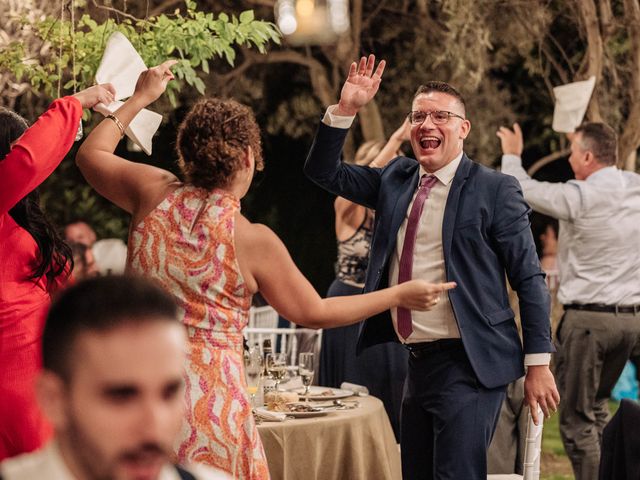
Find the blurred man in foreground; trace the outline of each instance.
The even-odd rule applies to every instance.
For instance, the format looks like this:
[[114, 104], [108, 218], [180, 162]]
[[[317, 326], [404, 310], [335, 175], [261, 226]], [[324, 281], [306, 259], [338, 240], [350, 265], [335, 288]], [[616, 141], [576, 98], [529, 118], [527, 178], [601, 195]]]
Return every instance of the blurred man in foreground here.
[[171, 297], [159, 288], [141, 279], [113, 276], [83, 281], [66, 291], [53, 305], [49, 313], [43, 336], [43, 356], [44, 370], [37, 381], [37, 396], [43, 410], [55, 427], [55, 439], [42, 450], [10, 459], [0, 465], [0, 474], [4, 480], [41, 479], [70, 480], [95, 480], [99, 479], [130, 480], [228, 479], [225, 474], [200, 466], [193, 466], [186, 470], [171, 463], [173, 444], [184, 418], [183, 383], [186, 343], [184, 328], [176, 318], [176, 307]]

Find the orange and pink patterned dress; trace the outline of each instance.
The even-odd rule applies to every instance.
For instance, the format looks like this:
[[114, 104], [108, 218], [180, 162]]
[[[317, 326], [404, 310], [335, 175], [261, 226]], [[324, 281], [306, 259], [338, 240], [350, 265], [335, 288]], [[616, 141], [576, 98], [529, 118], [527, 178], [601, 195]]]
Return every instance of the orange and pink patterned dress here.
[[251, 411], [244, 373], [242, 332], [248, 322], [251, 295], [240, 272], [236, 257], [234, 238], [235, 215], [240, 209], [240, 201], [229, 193], [217, 189], [210, 192], [200, 188], [183, 185], [170, 194], [139, 224], [132, 229], [129, 239], [128, 270], [158, 280], [177, 300], [183, 321], [187, 326], [189, 341], [189, 357], [186, 370], [186, 398], [188, 412], [177, 449], [180, 461], [200, 462], [222, 469], [238, 479], [269, 479], [269, 473], [266, 458]]

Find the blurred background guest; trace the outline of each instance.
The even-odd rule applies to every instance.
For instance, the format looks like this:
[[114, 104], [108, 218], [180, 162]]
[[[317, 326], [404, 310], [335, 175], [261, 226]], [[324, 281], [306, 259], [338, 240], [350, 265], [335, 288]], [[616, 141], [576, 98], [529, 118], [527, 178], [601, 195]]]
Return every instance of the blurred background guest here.
[[91, 247], [96, 242], [97, 238], [96, 233], [89, 223], [83, 219], [77, 218], [79, 219], [74, 219], [65, 225], [64, 230], [64, 237], [67, 242], [74, 242], [86, 245], [86, 246]]
[[[367, 387], [370, 393], [383, 401], [397, 439], [399, 440], [399, 421], [403, 386], [407, 370], [408, 352], [400, 344], [390, 343], [376, 345], [356, 356], [356, 347], [361, 323], [323, 330], [320, 358], [319, 385], [338, 387], [344, 382], [359, 384]], [[336, 277], [328, 289], [327, 297], [359, 294], [363, 290], [368, 262], [374, 218], [374, 211], [338, 196], [334, 204], [338, 257], [336, 265]], [[388, 142], [378, 141], [368, 141], [358, 147], [353, 164], [381, 168], [403, 152], [398, 151], [402, 143], [410, 138], [410, 122], [406, 120], [391, 136]]]

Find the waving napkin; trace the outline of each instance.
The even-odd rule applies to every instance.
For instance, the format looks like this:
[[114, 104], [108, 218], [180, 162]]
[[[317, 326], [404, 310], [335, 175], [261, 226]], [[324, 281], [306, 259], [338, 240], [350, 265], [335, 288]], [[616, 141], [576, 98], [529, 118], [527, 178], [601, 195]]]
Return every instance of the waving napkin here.
[[[116, 101], [108, 105], [100, 104], [93, 108], [105, 116], [116, 111], [122, 104], [121, 100], [130, 97], [134, 92], [136, 83], [140, 74], [147, 69], [142, 59], [126, 37], [121, 32], [114, 32], [109, 38], [99, 67], [96, 74], [97, 83], [111, 83], [116, 91]], [[159, 127], [162, 120], [162, 115], [143, 108], [125, 130], [125, 134], [149, 156], [152, 150], [152, 138]]]
[[591, 76], [588, 80], [575, 82], [553, 88], [556, 103], [555, 106], [552, 127], [554, 131], [567, 133], [572, 132], [581, 124], [587, 109], [595, 84], [595, 76]]

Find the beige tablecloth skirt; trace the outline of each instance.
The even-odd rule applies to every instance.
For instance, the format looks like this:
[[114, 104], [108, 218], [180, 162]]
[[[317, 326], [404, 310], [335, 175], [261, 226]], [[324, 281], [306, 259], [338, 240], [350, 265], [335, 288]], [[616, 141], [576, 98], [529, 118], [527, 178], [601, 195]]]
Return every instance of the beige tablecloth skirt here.
[[381, 401], [373, 397], [359, 397], [360, 407], [354, 410], [336, 411], [322, 417], [287, 420], [283, 422], [264, 422], [258, 428], [265, 450], [272, 480], [339, 480], [343, 479], [356, 480], [362, 479], [373, 480], [401, 480], [400, 455], [390, 423]]

